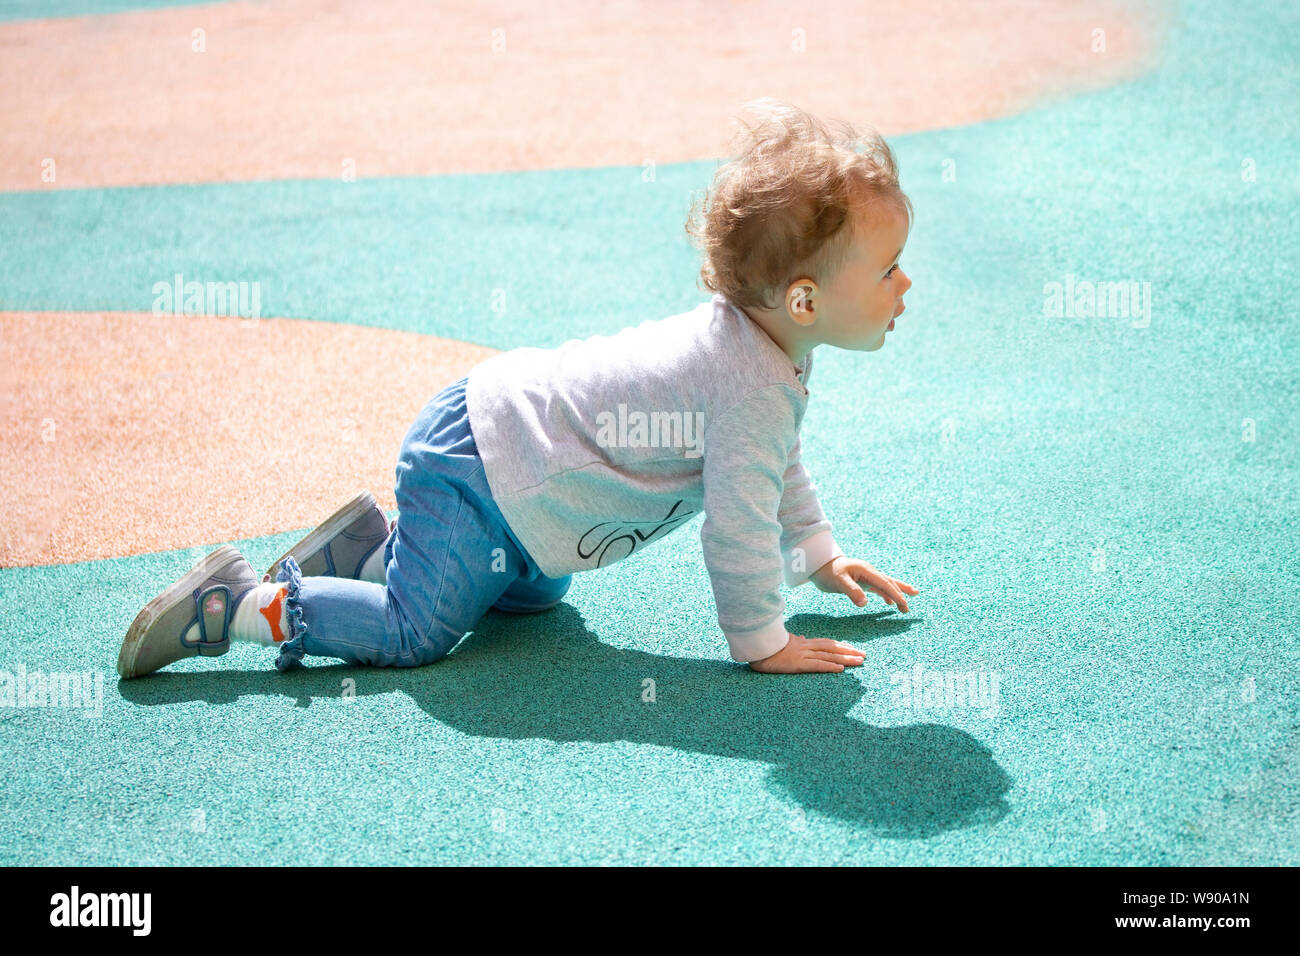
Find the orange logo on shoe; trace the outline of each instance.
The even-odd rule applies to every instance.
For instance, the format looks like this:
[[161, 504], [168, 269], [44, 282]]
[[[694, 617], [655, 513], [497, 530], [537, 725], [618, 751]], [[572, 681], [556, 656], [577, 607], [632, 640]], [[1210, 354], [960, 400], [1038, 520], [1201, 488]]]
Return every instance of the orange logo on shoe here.
[[280, 623], [282, 615], [282, 604], [288, 588], [284, 586], [279, 589], [273, 598], [266, 606], [259, 609], [261, 613], [269, 623], [274, 643], [279, 643], [285, 640], [286, 636], [282, 631]]

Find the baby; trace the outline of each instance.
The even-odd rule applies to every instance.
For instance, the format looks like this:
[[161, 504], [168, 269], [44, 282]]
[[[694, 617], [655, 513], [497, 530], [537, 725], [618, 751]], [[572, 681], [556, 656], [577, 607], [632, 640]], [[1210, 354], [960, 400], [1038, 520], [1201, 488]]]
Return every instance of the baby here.
[[813, 582], [821, 591], [843, 593], [862, 607], [870, 590], [905, 613], [918, 589], [841, 552], [802, 460], [799, 437], [816, 345], [870, 352], [881, 348], [911, 284], [898, 264], [913, 214], [885, 141], [840, 123], [835, 131], [791, 105], [765, 98], [750, 105], [754, 121], [742, 123], [740, 149], [693, 207], [686, 229], [703, 254], [701, 279], [713, 298], [688, 312], [550, 349], [519, 348], [488, 358], [428, 402], [405, 436], [396, 468], [397, 519], [390, 524], [369, 493], [362, 492], [284, 555], [261, 581], [237, 549], [220, 547], [141, 611], [127, 632], [117, 664], [123, 678], [145, 675], [184, 657], [224, 654], [233, 639], [278, 646], [277, 669], [288, 670], [310, 654], [377, 666], [417, 666], [440, 660], [491, 608], [510, 613], [540, 613], [561, 601], [575, 573], [608, 566], [662, 540], [702, 512], [702, 550], [730, 656], [763, 673], [836, 672], [863, 663], [863, 653], [849, 644], [788, 633], [780, 587]]

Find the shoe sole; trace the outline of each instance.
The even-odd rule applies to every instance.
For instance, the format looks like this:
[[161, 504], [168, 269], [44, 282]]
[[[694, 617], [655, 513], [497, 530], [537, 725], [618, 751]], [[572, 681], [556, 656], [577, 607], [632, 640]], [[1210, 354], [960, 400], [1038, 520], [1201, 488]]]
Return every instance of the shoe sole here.
[[301, 555], [311, 554], [321, 549], [343, 529], [372, 509], [378, 511], [378, 505], [372, 494], [366, 490], [358, 493], [347, 503], [276, 560], [263, 577], [264, 582], [268, 577], [273, 581], [281, 564], [287, 557], [294, 556], [297, 561]]
[[223, 545], [200, 561], [181, 579], [145, 606], [136, 617], [129, 628], [118, 657], [117, 668], [119, 675], [124, 678], [143, 676], [134, 674], [135, 665], [144, 636], [158, 618], [173, 607], [182, 598], [192, 598], [193, 593], [206, 579], [236, 561], [243, 560], [242, 554], [233, 546]]

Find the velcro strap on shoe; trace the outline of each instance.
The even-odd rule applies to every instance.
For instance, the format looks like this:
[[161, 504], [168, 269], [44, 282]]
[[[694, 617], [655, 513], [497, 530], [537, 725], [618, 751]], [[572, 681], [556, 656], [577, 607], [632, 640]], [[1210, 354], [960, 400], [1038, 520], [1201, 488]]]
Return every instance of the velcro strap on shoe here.
[[218, 585], [196, 594], [198, 605], [198, 620], [200, 632], [199, 654], [228, 645], [228, 628], [231, 611], [231, 592], [228, 587]]

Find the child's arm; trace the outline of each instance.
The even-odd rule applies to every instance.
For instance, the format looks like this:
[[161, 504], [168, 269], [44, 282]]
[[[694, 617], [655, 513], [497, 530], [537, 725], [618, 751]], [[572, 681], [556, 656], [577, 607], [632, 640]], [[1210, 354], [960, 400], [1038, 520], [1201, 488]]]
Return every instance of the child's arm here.
[[781, 546], [784, 582], [788, 587], [797, 587], [805, 583], [818, 568], [843, 553], [832, 536], [832, 526], [823, 511], [810, 475], [801, 458], [801, 441], [796, 438], [784, 476], [781, 498], [777, 516], [782, 528]]
[[801, 459], [800, 441], [796, 439], [785, 474], [778, 518], [782, 526], [782, 551], [784, 559], [784, 583], [794, 588], [811, 579], [822, 592], [847, 594], [859, 607], [867, 603], [867, 596], [858, 585], [859, 580], [886, 601], [906, 614], [908, 607], [904, 592], [914, 595], [920, 592], [911, 585], [883, 574], [865, 561], [847, 558], [831, 536], [831, 524], [825, 517], [809, 474]]
[[777, 519], [787, 468], [796, 434], [797, 407], [787, 389], [775, 386], [754, 391], [711, 423], [705, 435], [703, 471], [704, 522], [700, 536], [718, 610], [718, 620], [731, 649], [732, 658], [764, 673], [790, 673], [839, 670], [862, 662], [857, 649], [828, 639], [809, 641], [786, 631], [780, 586], [782, 582], [782, 525]]

